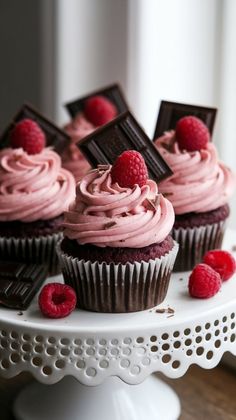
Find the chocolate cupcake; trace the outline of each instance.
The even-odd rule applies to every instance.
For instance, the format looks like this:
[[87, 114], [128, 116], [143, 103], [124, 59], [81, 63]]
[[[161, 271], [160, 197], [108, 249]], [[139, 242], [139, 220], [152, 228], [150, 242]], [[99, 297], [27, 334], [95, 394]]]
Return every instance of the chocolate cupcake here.
[[228, 201], [233, 192], [235, 185], [235, 175], [218, 159], [216, 147], [210, 140], [210, 133], [202, 121], [195, 117], [188, 116], [179, 120], [176, 127], [176, 131], [172, 130], [155, 140], [156, 147], [173, 171], [173, 175], [159, 184], [159, 191], [172, 202], [176, 216], [175, 222], [172, 233], [173, 237], [179, 244], [179, 251], [174, 270], [179, 271], [191, 270], [197, 263], [201, 262], [203, 255], [209, 250], [221, 247], [227, 219], [229, 215], [229, 208]]
[[[174, 222], [174, 212], [171, 203], [158, 192], [157, 184], [146, 177], [147, 172], [143, 158], [138, 152], [129, 151], [123, 153], [118, 159], [128, 155], [122, 174], [125, 180], [124, 184], [118, 183], [116, 174], [111, 166], [102, 165], [87, 174], [77, 185], [75, 202], [71, 205], [69, 211], [65, 213], [64, 232], [64, 239], [58, 246], [58, 250], [65, 282], [74, 287], [77, 294], [78, 308], [101, 312], [128, 312], [144, 310], [157, 305], [162, 302], [166, 295], [172, 270], [177, 252], [178, 246], [169, 235]], [[124, 172], [131, 171], [133, 157], [138, 158], [141, 166], [137, 171], [129, 184]], [[146, 173], [140, 181], [140, 174]]]
[[31, 120], [25, 119], [18, 123], [13, 130], [11, 137], [11, 143], [14, 148], [7, 148], [0, 150], [0, 249], [1, 259], [48, 264], [49, 274], [56, 274], [60, 269], [55, 248], [56, 243], [61, 237], [61, 225], [63, 213], [74, 198], [75, 192], [75, 182], [73, 176], [67, 171], [61, 168], [61, 157], [49, 148], [44, 148], [45, 141], [43, 133], [37, 124]]
[[64, 130], [70, 137], [70, 142], [61, 155], [63, 167], [68, 170], [72, 173], [76, 181], [80, 180], [91, 168], [88, 162], [84, 157], [80, 151], [76, 144], [82, 139], [95, 130], [96, 128], [93, 124], [88, 121], [82, 113], [78, 113], [73, 120], [64, 126]]
[[71, 141], [62, 153], [62, 157], [63, 167], [72, 172], [77, 182], [80, 178], [87, 173], [90, 168], [88, 161], [84, 157], [76, 145], [78, 142], [98, 128], [112, 120], [120, 113], [128, 109], [128, 107], [119, 86], [115, 84], [101, 89], [96, 92], [91, 93], [68, 104], [66, 106], [70, 113], [72, 120], [64, 126], [64, 130], [70, 137]]

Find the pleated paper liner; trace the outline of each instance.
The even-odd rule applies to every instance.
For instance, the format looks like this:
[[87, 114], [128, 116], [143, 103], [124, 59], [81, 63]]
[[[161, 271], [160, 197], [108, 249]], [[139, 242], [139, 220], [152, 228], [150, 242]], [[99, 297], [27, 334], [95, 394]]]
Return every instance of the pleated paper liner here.
[[59, 243], [57, 247], [65, 283], [73, 287], [76, 292], [78, 301], [78, 308], [99, 312], [119, 313], [124, 312], [131, 312], [145, 310], [153, 307], [161, 303], [164, 299], [168, 289], [170, 277], [174, 264], [178, 250], [178, 245], [175, 241], [173, 248], [165, 255], [160, 258], [146, 262], [127, 263], [127, 264], [102, 263], [80, 260], [64, 253], [61, 248]]
[[173, 239], [179, 244], [179, 250], [174, 267], [174, 272], [188, 271], [193, 269], [195, 265], [201, 262], [204, 255], [208, 250], [217, 249], [221, 248], [223, 238], [225, 230], [226, 225], [226, 221], [223, 221], [216, 223], [198, 227], [188, 228], [183, 228], [173, 229], [172, 234]]
[[62, 233], [57, 233], [57, 234], [28, 238], [10, 238], [0, 237], [0, 258], [4, 260], [10, 260], [26, 262], [33, 263], [46, 264], [48, 267], [48, 275], [54, 275], [59, 274], [61, 270], [56, 249], [56, 244], [60, 241], [62, 237]]

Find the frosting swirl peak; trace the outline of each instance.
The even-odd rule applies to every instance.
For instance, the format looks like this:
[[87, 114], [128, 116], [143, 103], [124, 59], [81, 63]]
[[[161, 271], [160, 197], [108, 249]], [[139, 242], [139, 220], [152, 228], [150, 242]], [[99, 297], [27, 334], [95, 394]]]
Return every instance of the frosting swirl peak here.
[[159, 188], [160, 192], [167, 196], [173, 204], [176, 214], [182, 214], [192, 212], [200, 213], [214, 210], [227, 203], [228, 199], [232, 194], [235, 186], [236, 180], [235, 176], [230, 169], [218, 160], [217, 151], [213, 143], [209, 142], [206, 148], [198, 151], [191, 152], [180, 150], [177, 141], [175, 141], [175, 132], [171, 131], [166, 133], [155, 141], [157, 148], [173, 171], [173, 175], [159, 184]]
[[97, 246], [124, 247], [141, 248], [156, 243], [162, 242], [171, 230], [174, 222], [174, 213], [173, 208], [170, 202], [158, 193], [157, 185], [154, 181], [148, 180], [146, 185], [141, 187], [136, 184], [133, 188], [122, 188], [116, 183], [113, 184], [110, 172], [112, 168], [101, 165], [98, 169], [91, 171], [77, 184], [76, 199], [65, 214], [64, 231], [64, 235], [71, 239], [75, 239], [81, 244], [85, 244], [90, 243]]
[[29, 155], [22, 149], [13, 149], [9, 148], [0, 151], [0, 221], [17, 221], [30, 222], [40, 220], [48, 220], [58, 216], [66, 210], [73, 199], [75, 194], [75, 182], [73, 176], [67, 171], [61, 168], [61, 161], [60, 156], [49, 148], [45, 148], [41, 153], [33, 155]]

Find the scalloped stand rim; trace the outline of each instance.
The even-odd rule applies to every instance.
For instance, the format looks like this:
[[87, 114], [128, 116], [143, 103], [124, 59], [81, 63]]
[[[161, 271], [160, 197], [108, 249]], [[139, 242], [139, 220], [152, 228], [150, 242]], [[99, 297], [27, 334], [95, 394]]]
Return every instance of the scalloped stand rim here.
[[166, 384], [161, 380], [152, 374], [143, 383], [136, 385], [128, 385], [116, 377], [110, 377], [99, 386], [91, 387], [80, 384], [76, 379], [70, 376], [66, 377], [56, 384], [50, 386], [37, 383], [32, 383], [22, 390], [15, 400], [13, 409], [16, 420], [90, 420], [95, 418], [98, 420], [146, 420], [178, 420], [180, 413], [180, 402], [176, 393]]

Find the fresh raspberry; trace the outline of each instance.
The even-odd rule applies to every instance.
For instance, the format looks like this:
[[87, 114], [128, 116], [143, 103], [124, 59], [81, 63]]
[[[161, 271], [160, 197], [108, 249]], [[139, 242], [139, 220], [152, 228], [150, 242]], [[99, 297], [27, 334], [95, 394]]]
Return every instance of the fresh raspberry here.
[[10, 143], [13, 148], [22, 148], [29, 154], [36, 154], [41, 152], [45, 146], [46, 142], [45, 134], [40, 127], [36, 122], [30, 119], [24, 119], [19, 122], [16, 125], [12, 130], [10, 134]]
[[117, 110], [115, 106], [110, 100], [103, 96], [93, 96], [86, 100], [84, 107], [84, 113], [86, 117], [90, 122], [96, 126], [101, 126], [107, 123], [116, 117], [117, 113]]
[[41, 291], [38, 300], [39, 306], [41, 311], [46, 317], [53, 318], [62, 318], [68, 316], [74, 309], [76, 305], [76, 296], [75, 292], [73, 288], [67, 285], [54, 282], [56, 283], [50, 283], [44, 286]]
[[210, 139], [210, 134], [208, 129], [206, 125], [201, 120], [196, 117], [192, 116], [187, 116], [182, 118], [177, 122], [176, 129], [175, 134], [176, 132], [176, 139], [179, 145], [180, 149], [190, 151], [194, 151], [206, 148], [207, 144]]
[[235, 259], [234, 258], [229, 252], [217, 249], [216, 250], [208, 251], [205, 255], [203, 259], [203, 262], [208, 265], [217, 272], [220, 276], [222, 281], [226, 281], [227, 280], [235, 273], [236, 267]]
[[146, 165], [144, 160], [141, 154], [134, 150], [129, 150], [123, 152], [116, 160], [111, 170], [111, 174], [113, 183], [117, 182], [121, 187], [128, 187], [132, 188], [136, 184], [143, 186], [147, 181], [148, 177], [148, 173]]
[[221, 279], [219, 274], [209, 266], [202, 263], [195, 266], [189, 278], [189, 282], [188, 286], [189, 288], [189, 292], [192, 297], [201, 298], [209, 298], [213, 296], [220, 290], [221, 284]]

